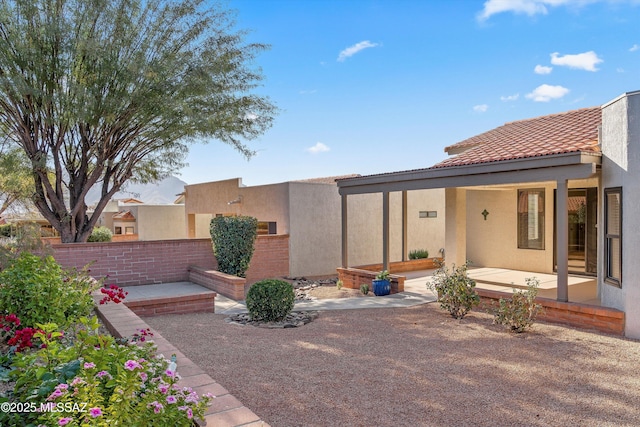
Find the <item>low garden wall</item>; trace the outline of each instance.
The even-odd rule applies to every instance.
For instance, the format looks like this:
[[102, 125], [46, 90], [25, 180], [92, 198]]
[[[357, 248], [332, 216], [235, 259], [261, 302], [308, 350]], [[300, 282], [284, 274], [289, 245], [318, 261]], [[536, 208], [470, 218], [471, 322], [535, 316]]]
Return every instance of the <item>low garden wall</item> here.
[[188, 279], [191, 282], [205, 287], [234, 300], [244, 300], [250, 286], [245, 278], [238, 277], [213, 270], [209, 270], [196, 266], [190, 266]]
[[[210, 239], [177, 239], [173, 240], [89, 243], [52, 244], [53, 256], [64, 268], [81, 268], [90, 263], [91, 275], [98, 278], [107, 277], [107, 283], [125, 286], [189, 281], [189, 266], [196, 266], [204, 270], [215, 270], [217, 266]], [[276, 235], [274, 236], [258, 236], [246, 281], [249, 285], [265, 278], [289, 276], [289, 235]]]
[[[428, 270], [438, 268], [437, 262], [442, 262], [443, 258], [423, 258], [425, 259], [420, 259], [404, 261], [391, 262], [389, 266], [389, 273], [398, 273], [411, 271]], [[382, 262], [378, 264], [371, 264], [354, 267], [358, 269], [379, 272], [383, 269]]]
[[[372, 281], [379, 272], [353, 268], [337, 268], [338, 275], [338, 279], [342, 281], [343, 287], [351, 289], [360, 289], [361, 284], [367, 284], [371, 290], [372, 288]], [[404, 292], [404, 287], [405, 277], [393, 274], [391, 274], [389, 278], [391, 283], [391, 294], [402, 292]]]
[[[602, 332], [623, 336], [625, 319], [624, 312], [611, 308], [568, 302], [562, 302], [546, 298], [537, 297], [536, 302], [542, 306], [544, 310], [536, 317], [540, 320], [588, 329], [593, 329]], [[490, 310], [497, 305], [497, 301], [501, 298], [510, 298], [513, 294], [502, 292], [476, 288], [477, 293], [481, 296], [481, 303], [480, 308]]]

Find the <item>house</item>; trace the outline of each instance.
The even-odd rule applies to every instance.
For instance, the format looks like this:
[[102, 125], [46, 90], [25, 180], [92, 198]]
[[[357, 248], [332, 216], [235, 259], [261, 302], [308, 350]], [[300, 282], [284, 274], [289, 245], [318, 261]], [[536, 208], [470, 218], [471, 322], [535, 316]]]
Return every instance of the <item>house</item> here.
[[[214, 216], [243, 215], [256, 217], [259, 222], [259, 233], [264, 235], [285, 236], [288, 240], [288, 253], [280, 256], [288, 256], [289, 276], [308, 276], [333, 275], [341, 257], [341, 224], [342, 206], [335, 182], [338, 177], [329, 177], [256, 186], [244, 186], [240, 178], [185, 186], [184, 199], [188, 238], [210, 238], [210, 221]], [[396, 239], [390, 249], [397, 258], [406, 257], [409, 250], [426, 248], [432, 256], [437, 256], [444, 245], [444, 190], [437, 189], [414, 192], [411, 197], [403, 201], [399, 194], [394, 201], [396, 208], [390, 212], [391, 233], [395, 236], [402, 233], [401, 223], [404, 211], [413, 231], [403, 239]], [[382, 213], [378, 208], [380, 196], [375, 194], [353, 197], [347, 214], [357, 219], [352, 222], [349, 237], [352, 243], [349, 247], [349, 255], [356, 266], [378, 263], [382, 241], [380, 226], [383, 222]]]
[[184, 204], [148, 204], [136, 199], [129, 198], [117, 200], [111, 200], [101, 214], [96, 225], [108, 227], [112, 232], [116, 241], [129, 240], [141, 240], [145, 241], [156, 240], [179, 239], [186, 238]]
[[[470, 259], [477, 266], [495, 267], [533, 272], [557, 274], [557, 302], [569, 302], [569, 272], [594, 276], [601, 306], [624, 311], [624, 335], [640, 339], [640, 264], [636, 259], [636, 251], [640, 250], [640, 159], [640, 91], [624, 94], [601, 106], [508, 123], [502, 126], [447, 147], [445, 151], [452, 157], [425, 169], [343, 179], [337, 182], [343, 206], [349, 206], [351, 198], [381, 193], [383, 216], [389, 208], [388, 199], [394, 194], [426, 189], [444, 189], [446, 210], [445, 233], [446, 263], [459, 265]], [[351, 225], [351, 217], [343, 219], [343, 243]], [[342, 267], [353, 265], [343, 244]], [[383, 247], [384, 262], [389, 262], [389, 247]]]

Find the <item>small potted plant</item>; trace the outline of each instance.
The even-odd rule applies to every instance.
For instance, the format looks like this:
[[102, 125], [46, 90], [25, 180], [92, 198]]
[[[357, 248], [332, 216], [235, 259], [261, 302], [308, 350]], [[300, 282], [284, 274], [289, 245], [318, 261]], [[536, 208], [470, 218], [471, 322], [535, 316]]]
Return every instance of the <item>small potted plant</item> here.
[[375, 278], [372, 282], [372, 288], [373, 292], [376, 296], [380, 296], [389, 295], [391, 286], [390, 283], [390, 273], [385, 270], [377, 274]]

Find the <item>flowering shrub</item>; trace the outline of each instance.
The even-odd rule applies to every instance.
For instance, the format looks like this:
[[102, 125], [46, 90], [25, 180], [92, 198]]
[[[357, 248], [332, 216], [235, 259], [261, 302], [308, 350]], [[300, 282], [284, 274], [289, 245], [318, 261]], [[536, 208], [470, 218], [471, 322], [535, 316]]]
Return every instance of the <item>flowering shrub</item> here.
[[125, 299], [128, 292], [114, 284], [112, 284], [107, 287], [100, 288], [100, 292], [105, 295], [99, 302], [99, 304], [103, 305], [109, 302], [120, 303]]
[[524, 332], [533, 325], [538, 314], [543, 307], [535, 302], [540, 281], [536, 278], [526, 278], [527, 290], [523, 291], [519, 290], [515, 291], [510, 299], [505, 299], [501, 298], [499, 301], [499, 306], [494, 313], [494, 323], [504, 325], [511, 331], [516, 333], [520, 333]]
[[[75, 341], [71, 345], [61, 340], [55, 324], [40, 325], [43, 330], [35, 334], [46, 346], [33, 352], [18, 355], [14, 360], [12, 375], [16, 378], [15, 401], [52, 405], [57, 410], [22, 414], [21, 423], [38, 425], [99, 426], [119, 425], [191, 426], [194, 418], [203, 418], [205, 409], [213, 396], [209, 395], [200, 396], [191, 389], [178, 386], [179, 376], [164, 357], [156, 355], [155, 344], [141, 338], [150, 336], [150, 331], [141, 332], [138, 344], [132, 342], [120, 343], [112, 337], [98, 334], [99, 323], [96, 318], [82, 318], [81, 322], [84, 327], [76, 333]], [[3, 417], [0, 412], [0, 425], [9, 425]]]

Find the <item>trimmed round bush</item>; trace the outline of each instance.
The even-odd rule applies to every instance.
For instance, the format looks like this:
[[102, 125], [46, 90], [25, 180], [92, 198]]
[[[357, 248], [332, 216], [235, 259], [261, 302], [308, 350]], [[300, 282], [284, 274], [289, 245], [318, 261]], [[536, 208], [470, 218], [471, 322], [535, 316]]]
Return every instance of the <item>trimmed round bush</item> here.
[[112, 233], [110, 229], [103, 226], [93, 228], [91, 235], [90, 235], [86, 242], [112, 242]]
[[285, 281], [276, 279], [267, 279], [255, 283], [250, 288], [246, 298], [246, 303], [250, 315], [253, 320], [264, 321], [279, 321], [284, 319], [293, 309], [295, 297], [293, 286], [289, 283]]

